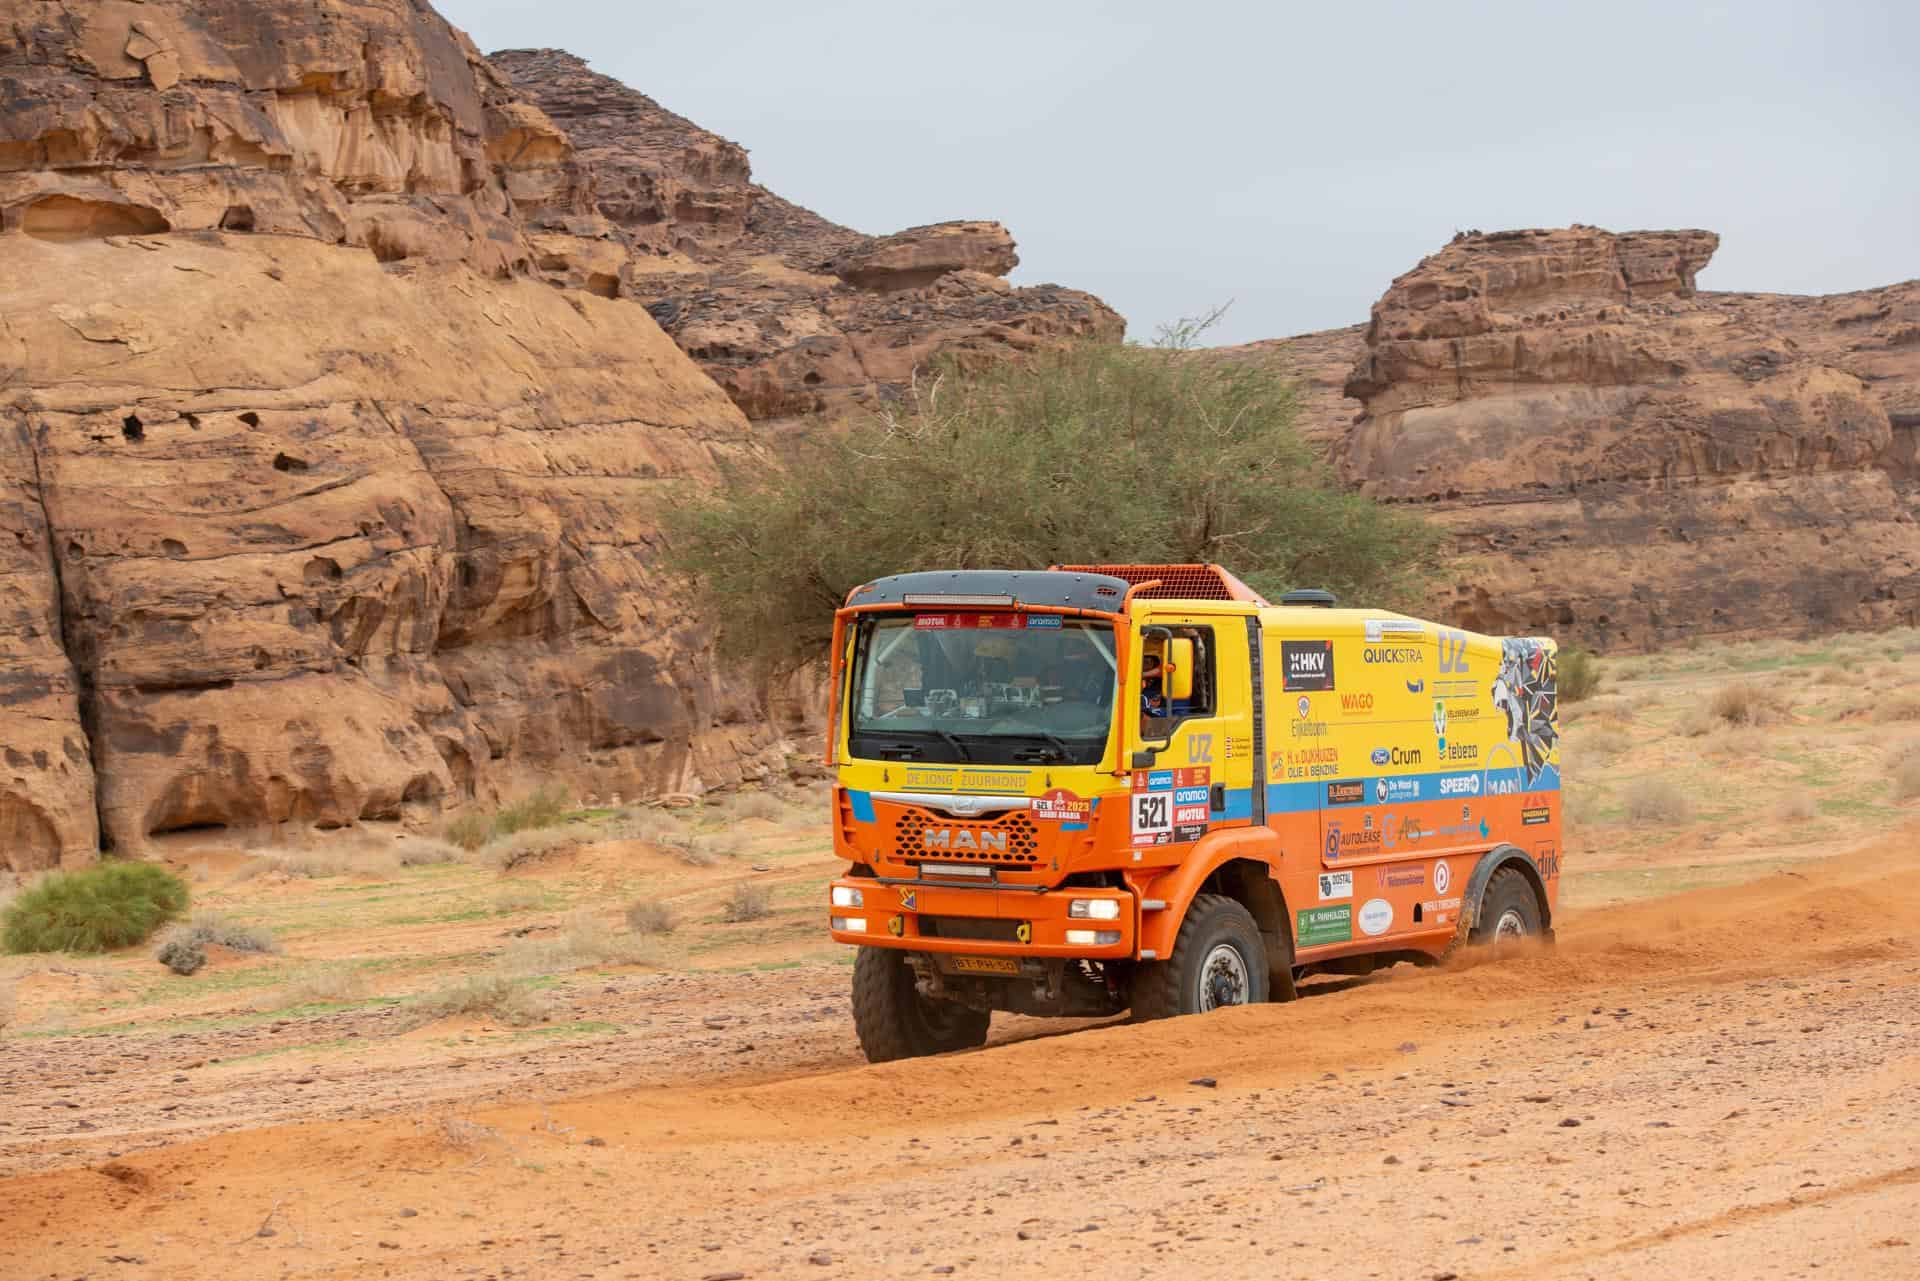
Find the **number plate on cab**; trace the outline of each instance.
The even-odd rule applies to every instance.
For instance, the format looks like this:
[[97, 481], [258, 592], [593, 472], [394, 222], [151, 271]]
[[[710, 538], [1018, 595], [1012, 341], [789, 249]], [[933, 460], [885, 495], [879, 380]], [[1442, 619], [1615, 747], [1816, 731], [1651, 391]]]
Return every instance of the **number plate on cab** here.
[[960, 973], [991, 974], [1017, 976], [1021, 971], [1019, 960], [1014, 958], [962, 956], [948, 958], [952, 971]]

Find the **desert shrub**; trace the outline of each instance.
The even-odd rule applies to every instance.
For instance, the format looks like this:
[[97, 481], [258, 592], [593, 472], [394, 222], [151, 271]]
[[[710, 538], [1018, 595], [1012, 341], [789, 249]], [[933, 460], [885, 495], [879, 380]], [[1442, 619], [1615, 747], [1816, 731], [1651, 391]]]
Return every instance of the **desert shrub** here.
[[620, 812], [609, 821], [604, 830], [607, 840], [637, 840], [660, 846], [671, 845], [690, 839], [685, 824], [670, 811], [662, 809], [627, 809]]
[[543, 901], [543, 896], [539, 890], [523, 885], [510, 885], [496, 894], [493, 900], [493, 909], [496, 914], [506, 915], [536, 909]]
[[716, 866], [724, 859], [736, 856], [736, 851], [731, 841], [721, 835], [707, 835], [692, 838], [678, 850], [681, 861], [690, 866], [704, 868]]
[[1787, 793], [1780, 798], [1775, 808], [1776, 817], [1787, 820], [1806, 820], [1814, 818], [1818, 812], [1818, 806], [1813, 796], [1805, 790]]
[[1691, 814], [1692, 808], [1686, 793], [1669, 779], [1658, 775], [1634, 780], [1627, 785], [1624, 798], [1627, 817], [1635, 823], [1673, 823], [1685, 821]]
[[105, 862], [89, 868], [51, 874], [17, 896], [6, 908], [0, 940], [9, 953], [58, 952], [100, 952], [139, 944], [187, 907], [189, 889], [178, 876], [155, 864], [136, 862]]
[[1873, 706], [1872, 719], [1882, 723], [1904, 723], [1920, 721], [1920, 697], [1908, 694], [1889, 696]]
[[394, 843], [394, 851], [401, 867], [408, 867], [441, 865], [461, 861], [464, 848], [453, 843], [428, 837], [409, 836]]
[[658, 901], [647, 900], [633, 903], [627, 910], [626, 918], [630, 931], [637, 935], [654, 935], [672, 933], [678, 923], [669, 905]]
[[197, 912], [186, 922], [172, 926], [162, 935], [162, 943], [181, 942], [197, 947], [216, 945], [236, 951], [277, 954], [282, 950], [278, 940], [269, 931], [239, 923], [214, 912]]
[[722, 913], [723, 920], [730, 923], [747, 922], [764, 919], [772, 914], [770, 891], [764, 886], [745, 881], [736, 883], [723, 906]]
[[482, 974], [463, 978], [413, 998], [409, 1007], [422, 1022], [464, 1014], [488, 1015], [510, 1025], [522, 1025], [540, 1021], [549, 1015], [551, 1007], [547, 996], [504, 974]]
[[281, 997], [281, 1004], [287, 1006], [355, 1001], [366, 995], [366, 985], [363, 976], [353, 969], [341, 967], [323, 970], [305, 977], [285, 987]]
[[492, 821], [487, 817], [477, 813], [469, 812], [460, 815], [449, 821], [442, 829], [442, 838], [460, 849], [470, 852], [476, 851], [484, 845], [492, 832]]
[[634, 936], [616, 934], [608, 924], [582, 912], [569, 917], [554, 934], [517, 940], [502, 953], [499, 963], [500, 971], [510, 976], [529, 977], [559, 973], [605, 964], [628, 964], [644, 962], [652, 959], [645, 947]]
[[1630, 751], [1633, 745], [1630, 737], [1620, 730], [1609, 727], [1597, 727], [1574, 740], [1570, 745], [1597, 763], [1610, 761]]
[[737, 794], [730, 799], [725, 807], [727, 814], [737, 820], [761, 820], [777, 822], [787, 818], [787, 809], [777, 798], [765, 792], [746, 792]]
[[156, 951], [156, 959], [175, 974], [187, 976], [196, 972], [205, 964], [207, 957], [203, 947], [185, 937], [164, 940]]
[[1718, 688], [1709, 700], [1708, 709], [1713, 717], [1730, 725], [1764, 725], [1779, 720], [1787, 710], [1785, 700], [1775, 688], [1753, 682], [1738, 682]]
[[575, 837], [563, 832], [529, 829], [490, 841], [482, 850], [482, 854], [497, 870], [505, 872], [535, 861], [578, 843]]
[[797, 435], [777, 467], [758, 457], [724, 466], [719, 485], [684, 488], [666, 515], [671, 567], [697, 580], [702, 617], [717, 620], [724, 649], [779, 670], [824, 654], [835, 613], [850, 589], [881, 574], [938, 567], [996, 565], [1022, 569], [1062, 562], [1213, 562], [1227, 565], [1270, 598], [1291, 587], [1328, 587], [1355, 604], [1411, 605], [1436, 562], [1440, 539], [1413, 513], [1376, 504], [1341, 487], [1316, 447], [1296, 431], [1300, 392], [1279, 358], [1214, 359], [1190, 351], [1205, 322], [1164, 334], [1156, 347], [1087, 342], [968, 372], [951, 365], [840, 430]]
[[490, 834], [495, 838], [530, 830], [554, 826], [562, 821], [567, 811], [566, 792], [556, 784], [547, 784], [498, 811], [493, 817]]
[[1597, 657], [1585, 650], [1573, 647], [1559, 650], [1557, 657], [1557, 697], [1560, 702], [1569, 704], [1581, 702], [1596, 693], [1603, 681]]

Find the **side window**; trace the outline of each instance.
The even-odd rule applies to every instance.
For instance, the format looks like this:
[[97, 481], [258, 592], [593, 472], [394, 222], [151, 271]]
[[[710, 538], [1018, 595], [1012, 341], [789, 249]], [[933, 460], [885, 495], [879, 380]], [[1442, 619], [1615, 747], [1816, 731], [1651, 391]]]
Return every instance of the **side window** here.
[[1207, 626], [1176, 625], [1168, 628], [1168, 635], [1152, 635], [1145, 640], [1140, 698], [1142, 734], [1147, 737], [1163, 737], [1182, 720], [1214, 715], [1217, 709], [1217, 687], [1213, 628]]

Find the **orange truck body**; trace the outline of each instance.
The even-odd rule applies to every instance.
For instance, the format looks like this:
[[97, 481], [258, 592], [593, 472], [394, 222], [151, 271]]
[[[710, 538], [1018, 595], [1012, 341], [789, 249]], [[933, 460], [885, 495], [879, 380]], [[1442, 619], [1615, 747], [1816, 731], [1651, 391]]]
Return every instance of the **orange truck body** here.
[[[1384, 611], [1267, 603], [1218, 566], [1123, 566], [896, 576], [857, 588], [836, 618], [828, 763], [836, 769], [832, 839], [851, 871], [833, 884], [832, 937], [843, 943], [906, 951], [941, 988], [1030, 1013], [1097, 1013], [1103, 983], [1112, 1009], [1125, 1008], [1130, 971], [1169, 958], [1189, 907], [1202, 892], [1228, 895], [1249, 909], [1265, 942], [1276, 996], [1313, 971], [1362, 972], [1382, 963], [1434, 960], [1471, 932], [1492, 874], [1516, 868], [1536, 891], [1539, 930], [1550, 935], [1561, 869], [1561, 800], [1553, 641], [1482, 636]], [[1102, 741], [1034, 738], [1012, 758], [935, 727], [989, 723], [986, 700], [928, 688], [943, 653], [988, 665], [1024, 644], [1055, 645], [1062, 629], [1073, 629], [1114, 691]], [[1189, 667], [1169, 717], [1147, 716], [1138, 697], [1158, 659]], [[988, 689], [1014, 707], [1061, 698], [1033, 679]], [[898, 690], [885, 683], [894, 668], [906, 673]]]

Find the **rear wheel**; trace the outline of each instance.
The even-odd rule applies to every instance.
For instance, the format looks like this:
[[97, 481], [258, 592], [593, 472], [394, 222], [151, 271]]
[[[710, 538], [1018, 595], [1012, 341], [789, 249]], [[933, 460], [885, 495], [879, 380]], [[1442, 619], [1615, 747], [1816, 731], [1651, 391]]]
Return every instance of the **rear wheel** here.
[[853, 1005], [856, 1034], [869, 1062], [878, 1063], [972, 1048], [985, 1044], [991, 1013], [954, 1002], [930, 1000], [920, 994], [905, 951], [862, 946], [856, 956], [853, 985]]
[[1207, 1012], [1224, 1006], [1262, 1003], [1268, 999], [1269, 973], [1266, 950], [1255, 921], [1244, 905], [1223, 895], [1196, 896], [1179, 930], [1172, 953], [1165, 962], [1146, 962], [1136, 968], [1132, 989], [1133, 1017], [1144, 1020]]
[[1507, 867], [1495, 872], [1484, 891], [1471, 936], [1473, 943], [1499, 946], [1541, 936], [1542, 928], [1540, 905], [1529, 879], [1519, 868]]

